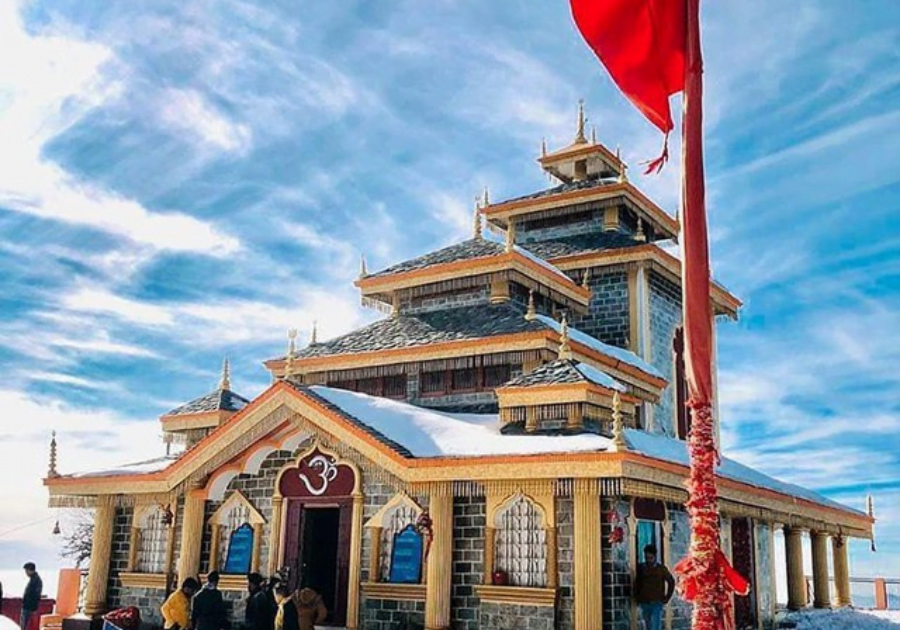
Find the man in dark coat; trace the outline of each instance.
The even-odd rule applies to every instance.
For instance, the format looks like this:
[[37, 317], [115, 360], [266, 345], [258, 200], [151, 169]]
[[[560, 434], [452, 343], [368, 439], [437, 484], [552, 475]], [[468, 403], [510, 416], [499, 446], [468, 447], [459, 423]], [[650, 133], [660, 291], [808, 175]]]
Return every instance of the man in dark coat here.
[[192, 603], [191, 622], [194, 630], [228, 630], [230, 625], [227, 618], [226, 607], [221, 593], [218, 589], [219, 573], [214, 571], [207, 576], [207, 581], [203, 588], [194, 596]]
[[657, 549], [653, 544], [647, 544], [644, 549], [645, 562], [638, 565], [636, 580], [634, 584], [634, 595], [641, 610], [641, 615], [648, 630], [662, 630], [662, 615], [664, 607], [675, 593], [675, 580], [667, 568], [657, 561]]
[[41, 598], [43, 586], [42, 581], [33, 562], [27, 562], [23, 567], [26, 574], [29, 579], [23, 595], [20, 619], [20, 626], [21, 630], [27, 630], [30, 621], [32, 617], [38, 609]]
[[269, 595], [263, 587], [263, 577], [258, 573], [250, 573], [247, 577], [249, 595], [246, 601], [245, 612], [245, 627], [249, 630], [272, 630], [274, 619], [274, 610]]

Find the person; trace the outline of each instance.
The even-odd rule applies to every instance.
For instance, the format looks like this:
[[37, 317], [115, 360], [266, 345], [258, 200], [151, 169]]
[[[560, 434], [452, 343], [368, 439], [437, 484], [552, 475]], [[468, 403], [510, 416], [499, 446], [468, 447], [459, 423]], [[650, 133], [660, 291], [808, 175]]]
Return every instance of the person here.
[[218, 590], [219, 576], [218, 572], [214, 571], [208, 574], [206, 584], [193, 598], [192, 602], [191, 621], [193, 630], [227, 630], [229, 626], [225, 605], [221, 592]]
[[314, 626], [323, 622], [327, 615], [327, 610], [321, 596], [311, 588], [307, 587], [301, 589], [296, 596], [296, 603], [299, 619], [299, 630], [314, 630]]
[[23, 565], [24, 572], [28, 578], [28, 582], [23, 595], [20, 619], [20, 626], [21, 630], [27, 630], [30, 621], [32, 617], [38, 609], [41, 598], [43, 586], [42, 581], [36, 570], [36, 565], [32, 562], [28, 562]]
[[255, 572], [247, 576], [248, 597], [245, 608], [245, 627], [249, 630], [272, 630], [274, 616], [270, 598], [263, 586], [264, 582], [262, 575]]
[[644, 563], [639, 564], [634, 587], [634, 596], [641, 610], [641, 615], [647, 630], [662, 630], [662, 614], [664, 606], [667, 605], [674, 593], [675, 587], [675, 580], [667, 568], [657, 561], [657, 550], [654, 545], [649, 544], [644, 547]]
[[189, 630], [191, 621], [191, 599], [201, 586], [195, 578], [188, 578], [183, 581], [180, 589], [172, 593], [161, 606], [161, 613], [163, 617], [165, 630]]
[[274, 623], [274, 630], [300, 630], [298, 610], [287, 585], [283, 583], [279, 583], [275, 589], [275, 594], [278, 607]]

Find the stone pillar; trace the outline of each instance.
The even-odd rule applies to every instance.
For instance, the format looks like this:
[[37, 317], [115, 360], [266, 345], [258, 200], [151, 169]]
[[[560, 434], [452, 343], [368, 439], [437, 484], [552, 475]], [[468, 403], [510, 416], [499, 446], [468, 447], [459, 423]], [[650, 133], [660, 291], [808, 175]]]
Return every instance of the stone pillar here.
[[251, 561], [251, 572], [258, 573], [260, 570], [260, 560], [263, 532], [263, 523], [255, 523], [252, 525], [253, 533], [253, 545]]
[[379, 582], [381, 569], [381, 555], [383, 528], [379, 526], [372, 526], [367, 528], [369, 532], [370, 540], [370, 554], [369, 558], [368, 579], [369, 582]]
[[219, 555], [220, 539], [222, 526], [215, 523], [211, 524], [211, 536], [210, 549], [208, 563], [208, 572], [217, 571], [219, 570]]
[[346, 626], [347, 630], [356, 630], [359, 626], [359, 613], [361, 566], [364, 498], [361, 492], [353, 495], [353, 503], [351, 521], [350, 561], [349, 572]]
[[96, 616], [106, 611], [106, 599], [115, 515], [115, 505], [113, 496], [102, 496], [97, 498], [97, 503], [95, 509], [92, 549], [85, 591], [84, 613], [89, 616]]
[[831, 604], [828, 564], [828, 534], [820, 531], [811, 532], [812, 554], [813, 586], [813, 604], [815, 608], [829, 608]]
[[784, 527], [784, 534], [788, 593], [788, 609], [797, 610], [806, 606], [808, 602], [807, 597], [806, 580], [804, 572], [802, 549], [802, 541], [803, 529]]
[[205, 495], [202, 490], [194, 489], [187, 492], [185, 496], [182, 525], [181, 547], [178, 568], [178, 582], [179, 586], [185, 579], [198, 576], [200, 569], [200, 560], [204, 520]]
[[852, 597], [851, 592], [847, 541], [841, 536], [832, 537], [833, 562], [835, 585], [835, 594], [834, 605], [838, 607], [852, 606]]
[[575, 484], [574, 510], [574, 598], [575, 630], [600, 630], [602, 626], [601, 555], [600, 543], [601, 539], [601, 513], [599, 487], [596, 479], [576, 479]]
[[269, 553], [267, 565], [268, 575], [273, 575], [280, 568], [278, 565], [281, 553], [281, 538], [283, 507], [284, 499], [280, 496], [273, 496], [272, 503], [272, 515], [270, 520], [269, 543]]
[[433, 539], [427, 565], [426, 590], [425, 630], [446, 630], [450, 625], [450, 609], [452, 566], [453, 516], [453, 503], [452, 488], [449, 483], [434, 485], [431, 489], [429, 505], [429, 512], [433, 525]]

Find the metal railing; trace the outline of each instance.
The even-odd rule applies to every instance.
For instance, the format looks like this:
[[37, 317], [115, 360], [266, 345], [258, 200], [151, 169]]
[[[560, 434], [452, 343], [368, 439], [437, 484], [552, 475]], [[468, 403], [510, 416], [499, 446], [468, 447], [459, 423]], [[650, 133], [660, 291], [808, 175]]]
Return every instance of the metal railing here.
[[[854, 607], [864, 609], [887, 610], [900, 610], [900, 578], [866, 577], [856, 577], [850, 576], [851, 597]], [[812, 601], [812, 577], [807, 575], [807, 592], [809, 596], [809, 601]], [[834, 580], [830, 578], [829, 582], [832, 600], [835, 592]]]

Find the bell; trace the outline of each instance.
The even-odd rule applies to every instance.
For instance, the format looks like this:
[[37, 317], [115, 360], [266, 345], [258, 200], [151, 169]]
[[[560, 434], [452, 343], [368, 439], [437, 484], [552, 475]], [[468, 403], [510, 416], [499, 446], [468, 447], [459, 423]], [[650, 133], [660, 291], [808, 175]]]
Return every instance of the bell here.
[[58, 520], [56, 520], [52, 532], [53, 535], [60, 535], [61, 533], [60, 525]]

